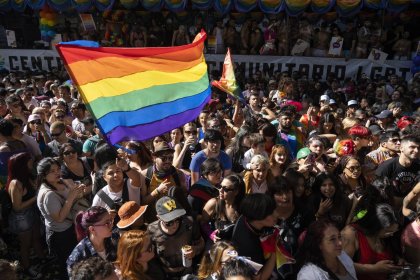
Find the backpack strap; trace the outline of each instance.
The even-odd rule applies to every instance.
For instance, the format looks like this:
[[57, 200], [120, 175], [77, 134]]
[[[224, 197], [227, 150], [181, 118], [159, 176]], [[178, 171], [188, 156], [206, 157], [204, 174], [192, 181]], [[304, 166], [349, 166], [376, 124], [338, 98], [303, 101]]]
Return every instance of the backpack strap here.
[[149, 187], [152, 179], [153, 173], [153, 165], [147, 168], [145, 179], [145, 183], [147, 188], [147, 192], [149, 192]]
[[128, 179], [126, 179], [128, 178], [124, 179], [124, 182], [122, 194], [122, 199], [123, 203], [124, 203], [130, 200], [129, 198], [128, 185]]
[[97, 194], [105, 204], [107, 204], [110, 209], [115, 210], [116, 208], [115, 202], [114, 202], [102, 189], [98, 191]]

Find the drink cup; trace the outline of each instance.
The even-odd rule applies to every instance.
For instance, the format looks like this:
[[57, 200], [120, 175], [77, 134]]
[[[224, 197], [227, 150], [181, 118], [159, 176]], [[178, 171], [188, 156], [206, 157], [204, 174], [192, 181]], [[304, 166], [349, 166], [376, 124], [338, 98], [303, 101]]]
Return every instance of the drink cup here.
[[182, 262], [184, 267], [191, 267], [192, 263], [192, 260], [186, 257], [186, 253], [192, 250], [192, 247], [189, 245], [185, 245], [181, 248], [182, 254]]

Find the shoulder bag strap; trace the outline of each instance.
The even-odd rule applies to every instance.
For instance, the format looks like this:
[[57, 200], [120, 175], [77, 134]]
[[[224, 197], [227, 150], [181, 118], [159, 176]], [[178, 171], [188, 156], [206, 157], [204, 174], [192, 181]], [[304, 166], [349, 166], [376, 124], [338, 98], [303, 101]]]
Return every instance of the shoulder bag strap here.
[[115, 204], [115, 203], [102, 189], [98, 191], [97, 194], [105, 204], [107, 204], [110, 209], [116, 209]]

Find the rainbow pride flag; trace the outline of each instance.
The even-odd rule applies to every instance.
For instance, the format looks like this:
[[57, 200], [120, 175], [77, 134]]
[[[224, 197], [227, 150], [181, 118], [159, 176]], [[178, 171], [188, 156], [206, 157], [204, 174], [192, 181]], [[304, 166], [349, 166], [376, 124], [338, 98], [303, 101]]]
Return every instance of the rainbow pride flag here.
[[241, 92], [239, 87], [236, 82], [235, 72], [234, 65], [230, 52], [230, 50], [228, 47], [227, 52], [227, 53], [224, 60], [222, 76], [219, 81], [212, 81], [211, 85], [216, 87], [233, 97], [240, 100], [240, 101], [244, 102], [243, 98], [241, 96]]
[[57, 49], [73, 82], [77, 87], [87, 107], [97, 121], [98, 125], [111, 144], [127, 140], [146, 140], [171, 130], [195, 119], [206, 104], [210, 99], [211, 92], [203, 50], [206, 33], [202, 30], [191, 44], [174, 47], [144, 48], [110, 48], [100, 47], [88, 41], [79, 41], [57, 44]]
[[276, 269], [282, 274], [281, 269], [282, 271], [283, 266], [289, 264], [294, 264], [295, 260], [285, 247], [282, 240], [281, 241], [280, 231], [277, 227], [273, 233], [267, 236], [260, 237], [261, 246], [263, 250], [264, 256], [267, 260], [271, 255], [271, 254], [275, 254], [276, 258]]

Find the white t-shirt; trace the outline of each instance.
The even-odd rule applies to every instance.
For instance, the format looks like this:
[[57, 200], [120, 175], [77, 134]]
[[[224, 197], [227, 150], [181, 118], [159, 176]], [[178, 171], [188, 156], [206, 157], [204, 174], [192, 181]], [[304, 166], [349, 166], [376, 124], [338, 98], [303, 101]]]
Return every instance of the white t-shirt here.
[[[131, 185], [131, 181], [129, 178], [127, 184], [128, 188], [129, 200], [131, 201], [135, 201], [136, 203], [140, 205], [141, 203], [141, 193], [140, 195], [141, 188], [139, 187], [135, 187]], [[122, 190], [119, 192], [111, 192], [111, 191], [108, 185], [107, 185], [101, 189], [113, 200], [116, 201], [122, 198]], [[100, 206], [105, 208], [109, 210], [111, 210], [109, 206], [96, 194], [93, 200], [92, 205], [93, 206]]]
[[83, 132], [85, 131], [85, 128], [84, 123], [83, 123], [77, 118], [75, 118], [72, 122], [72, 127], [74, 131]]

